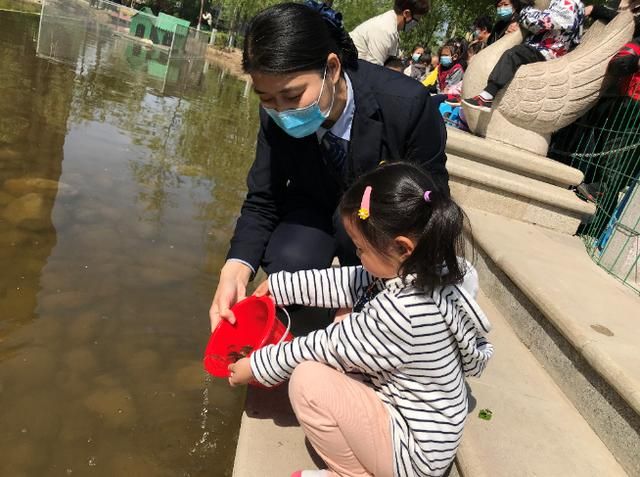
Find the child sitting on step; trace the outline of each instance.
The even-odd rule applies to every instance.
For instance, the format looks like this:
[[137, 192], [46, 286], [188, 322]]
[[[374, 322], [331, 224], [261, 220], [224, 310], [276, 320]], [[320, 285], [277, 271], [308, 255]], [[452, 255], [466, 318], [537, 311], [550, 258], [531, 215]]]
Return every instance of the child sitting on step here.
[[490, 111], [494, 98], [498, 92], [512, 80], [520, 66], [531, 63], [553, 59], [564, 55], [580, 42], [582, 35], [582, 27], [585, 15], [584, 6], [581, 0], [552, 0], [547, 10], [539, 10], [532, 6], [526, 6], [520, 11], [519, 18], [520, 25], [532, 34], [525, 39], [525, 42], [506, 51], [499, 60], [490, 74], [487, 85], [480, 94], [472, 98], [463, 99], [464, 103], [473, 108], [485, 111]]
[[273, 273], [255, 294], [270, 294], [278, 305], [301, 305], [352, 309], [352, 314], [324, 329], [282, 344], [268, 346], [231, 365], [230, 385], [244, 384], [254, 379], [268, 387], [290, 379], [289, 396], [296, 415], [309, 440], [329, 469], [293, 472], [292, 477], [374, 476], [442, 476], [451, 465], [459, 445], [468, 410], [465, 376], [480, 376], [494, 350], [484, 337], [491, 326], [472, 296], [460, 286], [466, 271], [462, 255], [464, 213], [448, 194], [440, 192], [432, 178], [421, 169], [407, 163], [389, 163], [361, 177], [345, 194], [340, 205], [341, 218], [358, 251], [363, 266]]

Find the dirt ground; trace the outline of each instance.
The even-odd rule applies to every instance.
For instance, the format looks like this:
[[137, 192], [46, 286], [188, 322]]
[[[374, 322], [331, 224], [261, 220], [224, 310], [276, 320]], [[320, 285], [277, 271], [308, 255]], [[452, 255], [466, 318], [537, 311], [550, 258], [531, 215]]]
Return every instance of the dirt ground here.
[[210, 62], [228, 70], [233, 75], [245, 81], [251, 81], [250, 76], [244, 73], [242, 69], [242, 53], [240, 49], [234, 48], [231, 49], [227, 48], [222, 49], [220, 48], [209, 46], [208, 49], [206, 59]]

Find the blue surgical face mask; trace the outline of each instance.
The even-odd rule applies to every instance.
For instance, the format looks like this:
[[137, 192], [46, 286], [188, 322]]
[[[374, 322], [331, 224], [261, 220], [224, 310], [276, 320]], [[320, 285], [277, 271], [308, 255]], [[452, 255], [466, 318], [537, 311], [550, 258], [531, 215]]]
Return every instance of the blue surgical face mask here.
[[414, 53], [412, 56], [412, 61], [416, 63], [420, 61], [422, 55], [417, 53]]
[[503, 20], [511, 18], [513, 14], [513, 8], [510, 6], [505, 6], [501, 7], [497, 7], [497, 15], [499, 19]]
[[319, 107], [319, 101], [324, 89], [326, 77], [327, 69], [325, 68], [321, 90], [317, 100], [316, 100], [308, 106], [301, 108], [285, 110], [280, 112], [273, 109], [264, 108], [267, 113], [281, 129], [294, 138], [300, 138], [311, 135], [317, 131], [329, 115], [332, 109], [335, 97], [335, 84], [331, 104], [329, 108], [324, 114]]
[[452, 65], [453, 61], [451, 56], [440, 56], [440, 64], [445, 68], [449, 67]]

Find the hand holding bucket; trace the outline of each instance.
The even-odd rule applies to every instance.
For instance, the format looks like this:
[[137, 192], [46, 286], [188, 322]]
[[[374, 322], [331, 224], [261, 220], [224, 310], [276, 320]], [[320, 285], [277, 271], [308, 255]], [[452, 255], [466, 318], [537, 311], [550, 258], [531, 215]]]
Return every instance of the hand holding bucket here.
[[284, 341], [289, 341], [294, 338], [289, 331], [291, 320], [285, 309], [283, 308], [288, 320], [287, 328], [276, 318], [275, 304], [269, 296], [258, 297], [251, 296], [233, 305], [232, 310], [236, 318], [236, 323], [232, 325], [226, 320], [221, 320], [211, 335], [204, 356], [204, 367], [211, 374], [217, 377], [226, 378], [230, 376], [228, 366], [241, 358], [248, 356], [254, 351], [270, 344], [278, 344]]

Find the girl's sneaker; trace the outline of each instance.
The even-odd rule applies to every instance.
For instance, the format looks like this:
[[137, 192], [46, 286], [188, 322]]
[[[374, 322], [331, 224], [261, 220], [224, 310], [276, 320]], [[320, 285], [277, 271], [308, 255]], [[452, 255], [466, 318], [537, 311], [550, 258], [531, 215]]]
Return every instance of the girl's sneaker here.
[[479, 95], [472, 98], [467, 98], [463, 100], [463, 103], [474, 109], [490, 113], [493, 101], [494, 100], [486, 99]]

